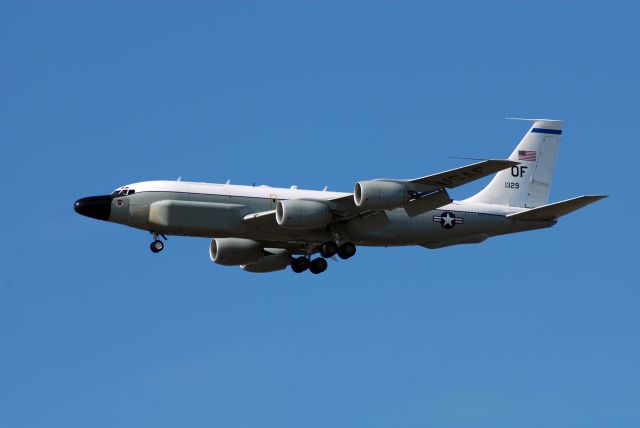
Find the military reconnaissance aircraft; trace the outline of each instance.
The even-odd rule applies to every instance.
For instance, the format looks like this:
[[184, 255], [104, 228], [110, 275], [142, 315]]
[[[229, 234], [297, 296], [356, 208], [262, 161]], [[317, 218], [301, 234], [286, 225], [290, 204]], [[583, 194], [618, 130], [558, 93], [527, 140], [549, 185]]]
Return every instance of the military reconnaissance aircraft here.
[[[327, 259], [337, 256], [345, 260], [355, 255], [357, 246], [397, 246], [418, 245], [432, 249], [461, 244], [479, 243], [493, 236], [551, 227], [562, 216], [605, 197], [601, 195], [582, 196], [559, 202], [548, 204], [550, 186], [563, 126], [563, 121], [537, 119], [507, 160], [487, 160], [440, 173], [412, 179], [380, 179], [356, 182], [353, 193], [318, 191], [262, 186], [246, 186], [175, 181], [147, 181], [120, 187], [110, 195], [86, 197], [75, 201], [75, 211], [85, 216], [126, 225], [151, 232], [154, 239], [150, 246], [154, 253], [162, 252], [167, 234], [213, 238], [209, 247], [210, 259], [217, 264], [239, 266], [248, 272], [271, 272], [290, 268], [298, 273], [308, 270], [316, 275], [328, 269]], [[447, 190], [495, 173], [495, 177], [482, 191], [463, 201], [452, 201]]]

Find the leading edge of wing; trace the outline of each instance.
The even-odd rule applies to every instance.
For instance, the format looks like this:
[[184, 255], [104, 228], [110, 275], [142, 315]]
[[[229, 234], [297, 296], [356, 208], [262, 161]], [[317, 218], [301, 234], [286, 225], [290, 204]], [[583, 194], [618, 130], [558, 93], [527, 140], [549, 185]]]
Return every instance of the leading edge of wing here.
[[493, 174], [505, 169], [518, 165], [519, 162], [501, 159], [491, 159], [487, 160], [452, 169], [447, 171], [413, 179], [407, 181], [414, 184], [428, 186], [433, 186], [437, 188], [454, 188], [459, 186]]

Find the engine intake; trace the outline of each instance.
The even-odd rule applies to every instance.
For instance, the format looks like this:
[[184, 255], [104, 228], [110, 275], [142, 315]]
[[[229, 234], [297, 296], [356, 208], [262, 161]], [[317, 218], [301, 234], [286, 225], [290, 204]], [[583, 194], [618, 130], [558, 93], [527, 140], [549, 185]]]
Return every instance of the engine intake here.
[[216, 238], [211, 240], [209, 252], [211, 260], [215, 263], [228, 266], [250, 264], [258, 261], [263, 258], [264, 252], [261, 244], [253, 240], [237, 238]]
[[298, 200], [287, 200], [283, 201], [279, 201], [276, 206], [276, 220], [278, 225], [285, 228], [295, 230], [319, 229], [325, 227], [331, 222], [331, 212], [325, 203], [316, 201]]
[[264, 252], [272, 253], [265, 256], [260, 260], [256, 262], [241, 265], [242, 269], [249, 272], [260, 273], [264, 273], [277, 271], [285, 269], [291, 262], [291, 256], [288, 251], [281, 249], [266, 248]]
[[375, 210], [395, 209], [400, 207], [410, 200], [409, 194], [406, 188], [403, 184], [389, 181], [365, 181], [356, 183], [354, 191], [354, 202], [359, 208]]

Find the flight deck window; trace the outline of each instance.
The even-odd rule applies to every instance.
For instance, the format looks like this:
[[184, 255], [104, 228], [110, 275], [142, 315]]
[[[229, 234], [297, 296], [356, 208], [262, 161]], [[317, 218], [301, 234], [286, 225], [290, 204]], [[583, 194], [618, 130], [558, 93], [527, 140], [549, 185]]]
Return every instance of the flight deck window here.
[[111, 197], [112, 195], [112, 198], [122, 197], [134, 194], [136, 190], [126, 187], [122, 187], [124, 188], [119, 188], [112, 192]]

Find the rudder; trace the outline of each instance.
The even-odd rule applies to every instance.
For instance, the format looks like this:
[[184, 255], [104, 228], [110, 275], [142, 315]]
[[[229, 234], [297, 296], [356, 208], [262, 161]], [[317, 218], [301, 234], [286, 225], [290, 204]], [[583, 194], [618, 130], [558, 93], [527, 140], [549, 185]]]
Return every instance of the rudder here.
[[519, 165], [499, 172], [484, 189], [466, 201], [474, 202], [531, 208], [543, 205], [548, 202], [551, 183], [564, 122], [559, 120], [533, 119], [534, 123], [508, 159], [519, 162]]

